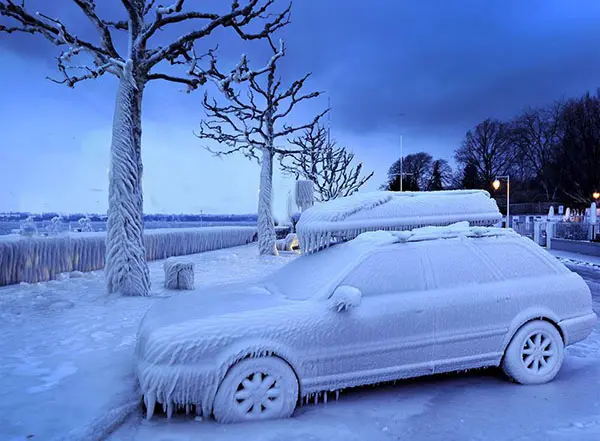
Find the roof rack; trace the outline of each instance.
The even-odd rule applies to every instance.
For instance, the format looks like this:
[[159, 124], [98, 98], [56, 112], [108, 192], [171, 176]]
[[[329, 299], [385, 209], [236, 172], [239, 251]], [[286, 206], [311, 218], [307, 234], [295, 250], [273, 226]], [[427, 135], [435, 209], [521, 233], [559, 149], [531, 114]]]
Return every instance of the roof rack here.
[[469, 222], [460, 222], [442, 227], [432, 226], [424, 227], [406, 231], [374, 231], [362, 233], [350, 242], [358, 244], [366, 242], [377, 246], [396, 243], [415, 242], [446, 239], [461, 238], [505, 237], [518, 237], [519, 235], [513, 229], [489, 227], [469, 226]]
[[513, 229], [475, 226], [469, 226], [469, 222], [459, 222], [445, 227], [438, 227], [434, 226], [418, 228], [410, 231], [391, 232], [391, 234], [398, 238], [398, 242], [413, 242], [429, 240], [446, 239], [464, 237], [476, 238], [483, 237], [512, 236], [519, 236]]

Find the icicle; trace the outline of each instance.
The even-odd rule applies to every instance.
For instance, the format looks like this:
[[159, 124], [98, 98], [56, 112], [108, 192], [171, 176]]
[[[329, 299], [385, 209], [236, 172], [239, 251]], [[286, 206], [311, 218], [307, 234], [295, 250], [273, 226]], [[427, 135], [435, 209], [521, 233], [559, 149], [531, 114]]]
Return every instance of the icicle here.
[[167, 410], [167, 405], [166, 400], [163, 400], [162, 406], [163, 412], [166, 412]]
[[314, 396], [314, 404], [316, 405], [318, 404], [319, 392], [316, 392]]
[[328, 394], [328, 392], [326, 391], [324, 391], [324, 395], [323, 400], [324, 398], [324, 404], [327, 404]]
[[146, 407], [146, 419], [149, 420], [152, 418], [154, 411], [156, 403], [155, 397], [154, 394], [150, 393], [144, 396], [145, 403]]
[[172, 417], [175, 405], [174, 404], [172, 401], [169, 401], [166, 406], [166, 411], [168, 420], [169, 419], [173, 418]]
[[190, 414], [190, 405], [188, 404], [185, 405], [185, 410], [186, 416]]
[[338, 401], [340, 392], [341, 391], [337, 390], [335, 392], [335, 400]]

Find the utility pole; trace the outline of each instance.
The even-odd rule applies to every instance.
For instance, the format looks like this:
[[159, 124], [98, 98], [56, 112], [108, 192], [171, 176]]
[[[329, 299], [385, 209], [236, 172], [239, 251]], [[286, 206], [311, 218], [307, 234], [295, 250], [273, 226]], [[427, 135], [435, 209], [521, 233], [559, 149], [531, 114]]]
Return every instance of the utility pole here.
[[327, 137], [327, 144], [329, 147], [330, 143], [330, 139], [331, 123], [331, 100], [329, 95], [328, 98], [328, 110], [329, 108], [328, 114], [328, 118]]
[[400, 192], [404, 191], [403, 190], [403, 135], [400, 135]]

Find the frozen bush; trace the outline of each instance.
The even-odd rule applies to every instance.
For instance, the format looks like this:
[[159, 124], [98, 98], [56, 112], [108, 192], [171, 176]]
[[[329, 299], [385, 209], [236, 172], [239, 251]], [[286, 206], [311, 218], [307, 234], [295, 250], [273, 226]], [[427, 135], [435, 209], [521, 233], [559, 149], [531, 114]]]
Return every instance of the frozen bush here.
[[90, 218], [87, 216], [83, 217], [78, 220], [79, 228], [81, 232], [94, 232], [91, 222]]
[[62, 216], [58, 215], [59, 216], [54, 216], [51, 220], [49, 225], [45, 228], [49, 236], [56, 236], [61, 234], [64, 230], [64, 224]]
[[19, 233], [23, 236], [29, 237], [36, 236], [38, 233], [36, 225], [33, 216], [29, 216], [21, 224]]
[[299, 243], [297, 235], [293, 233], [289, 233], [285, 239], [278, 239], [276, 242], [276, 246], [279, 251], [293, 251], [299, 249]]

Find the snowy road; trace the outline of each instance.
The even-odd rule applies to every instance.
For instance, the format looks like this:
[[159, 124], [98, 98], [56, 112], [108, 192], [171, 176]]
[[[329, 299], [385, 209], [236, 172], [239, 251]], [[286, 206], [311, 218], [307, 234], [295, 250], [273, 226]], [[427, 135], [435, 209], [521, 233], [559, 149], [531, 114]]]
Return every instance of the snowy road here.
[[[305, 406], [296, 411], [292, 419], [259, 423], [250, 423], [225, 426], [210, 421], [196, 422], [189, 417], [178, 415], [169, 421], [159, 416], [150, 421], [143, 420], [140, 414], [134, 416], [109, 439], [113, 441], [189, 441], [201, 439], [216, 441], [250, 440], [257, 441], [332, 441], [369, 440], [452, 441], [538, 440], [551, 441], [600, 440], [600, 403], [597, 396], [600, 386], [600, 327], [597, 326], [592, 335], [585, 341], [568, 349], [564, 365], [556, 379], [549, 384], [538, 386], [521, 386], [507, 382], [497, 370], [489, 370], [440, 376], [407, 381], [383, 387], [366, 388], [343, 392], [339, 400]], [[586, 279], [593, 293], [595, 311], [600, 314], [600, 271], [581, 267], [571, 267]]]
[[[600, 407], [597, 397], [600, 384], [600, 330], [598, 326], [589, 339], [569, 349], [564, 366], [554, 382], [542, 386], [526, 387], [509, 384], [494, 370], [406, 381], [393, 385], [342, 392], [340, 400], [301, 407], [290, 420], [225, 426], [209, 421], [198, 422], [179, 414], [169, 421], [160, 415], [146, 422], [138, 410], [110, 437], [110, 441], [181, 441], [207, 439], [214, 441], [251, 440], [275, 441], [314, 440], [539, 440], [600, 440]], [[136, 407], [135, 379], [131, 372], [131, 354], [139, 319], [152, 302], [152, 298], [107, 298], [103, 293], [102, 272], [96, 272], [72, 279], [38, 284], [0, 288], [0, 441], [76, 439], [89, 441], [101, 437], [107, 423], [115, 421], [114, 415], [131, 403]], [[254, 245], [195, 255], [197, 286], [216, 282], [249, 280], [284, 264], [288, 258], [257, 258]], [[600, 312], [600, 270], [592, 268], [575, 267], [592, 288], [596, 312]], [[162, 262], [153, 262], [150, 266], [155, 295], [162, 295]]]

